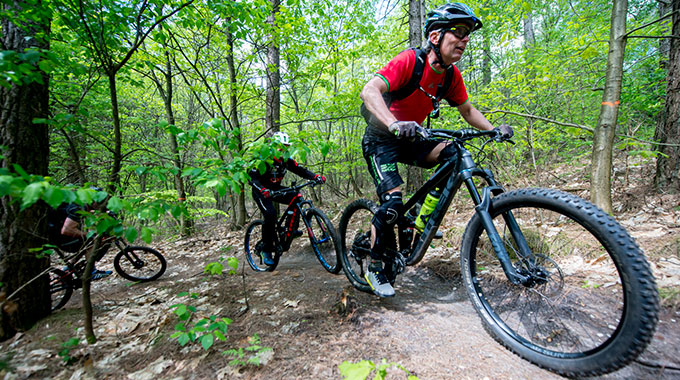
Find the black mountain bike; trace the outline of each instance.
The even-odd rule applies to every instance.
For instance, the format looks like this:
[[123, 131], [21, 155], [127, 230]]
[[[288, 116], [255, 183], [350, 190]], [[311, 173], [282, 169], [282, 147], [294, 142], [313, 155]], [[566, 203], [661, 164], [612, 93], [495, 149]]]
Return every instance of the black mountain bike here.
[[[610, 216], [592, 204], [576, 196], [558, 190], [539, 188], [519, 189], [507, 192], [497, 183], [491, 171], [477, 165], [488, 142], [503, 140], [496, 131], [458, 130], [424, 130], [424, 137], [452, 143], [458, 152], [458, 158], [441, 164], [423, 186], [405, 204], [405, 215], [400, 219], [386, 259], [387, 276], [392, 283], [405, 266], [416, 264], [422, 259], [456, 192], [464, 184], [475, 206], [475, 213], [468, 224], [462, 238], [460, 263], [463, 281], [469, 297], [489, 334], [506, 348], [539, 366], [566, 376], [592, 376], [611, 372], [630, 363], [643, 351], [652, 339], [658, 319], [659, 304], [655, 281], [645, 256], [629, 233]], [[343, 269], [350, 282], [361, 291], [372, 292], [364, 277], [370, 260], [371, 220], [378, 206], [365, 198], [347, 205], [340, 222]], [[421, 235], [413, 230], [419, 202], [435, 187], [442, 189], [442, 194]], [[478, 152], [475, 159], [469, 149]]]
[[[121, 239], [114, 239], [111, 244], [119, 250], [113, 261], [116, 272], [122, 277], [130, 281], [145, 282], [156, 280], [166, 271], [167, 263], [163, 255], [154, 249], [142, 246], [131, 246]], [[50, 277], [51, 309], [54, 311], [64, 306], [69, 300], [74, 290], [82, 287], [82, 279], [86, 262], [87, 247], [72, 254], [67, 253], [55, 248], [56, 256], [62, 269], [52, 268], [49, 273]]]
[[340, 244], [337, 234], [330, 220], [321, 210], [314, 208], [311, 201], [305, 200], [299, 192], [304, 187], [318, 185], [316, 181], [309, 181], [297, 186], [294, 181], [291, 187], [277, 191], [273, 191], [271, 195], [281, 195], [291, 193], [297, 194], [279, 219], [276, 227], [275, 242], [275, 251], [273, 255], [274, 265], [264, 265], [261, 253], [264, 244], [262, 240], [264, 220], [255, 220], [249, 224], [246, 230], [244, 247], [248, 263], [253, 270], [260, 272], [273, 271], [276, 267], [282, 254], [289, 249], [293, 240], [299, 236], [294, 229], [298, 225], [301, 216], [307, 231], [312, 249], [323, 267], [329, 272], [335, 274], [340, 273], [341, 267], [339, 256]]

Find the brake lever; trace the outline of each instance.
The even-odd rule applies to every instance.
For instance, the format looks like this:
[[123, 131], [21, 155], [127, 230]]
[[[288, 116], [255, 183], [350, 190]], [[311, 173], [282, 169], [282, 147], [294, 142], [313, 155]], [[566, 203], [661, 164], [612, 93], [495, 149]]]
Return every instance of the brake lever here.
[[428, 130], [424, 128], [421, 127], [417, 129], [416, 134], [417, 135], [424, 139], [426, 139], [430, 137], [430, 134]]

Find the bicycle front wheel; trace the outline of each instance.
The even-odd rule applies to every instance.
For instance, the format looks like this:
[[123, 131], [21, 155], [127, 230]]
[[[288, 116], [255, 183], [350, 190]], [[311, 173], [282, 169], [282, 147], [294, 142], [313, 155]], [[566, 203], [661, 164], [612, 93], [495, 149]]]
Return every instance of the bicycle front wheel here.
[[49, 272], [50, 281], [51, 311], [53, 312], [63, 307], [71, 298], [73, 291], [73, 285], [72, 287], [73, 277], [71, 274], [59, 269], [51, 269]]
[[377, 209], [377, 205], [372, 201], [365, 199], [358, 199], [347, 206], [343, 212], [340, 221], [340, 229], [341, 253], [340, 257], [344, 273], [354, 287], [365, 292], [372, 293], [371, 287], [367, 282], [364, 276], [367, 272], [370, 261], [370, 254], [372, 223], [373, 216]]
[[114, 267], [117, 273], [122, 277], [129, 280], [134, 281], [146, 282], [156, 280], [165, 272], [167, 265], [166, 261], [162, 254], [155, 250], [149, 247], [137, 246], [127, 246], [114, 257]]
[[[542, 367], [566, 376], [593, 376], [611, 372], [631, 362], [642, 352], [651, 340], [657, 323], [659, 306], [654, 279], [645, 257], [633, 239], [615, 220], [592, 204], [571, 194], [549, 189], [523, 189], [502, 194], [491, 201], [490, 213], [517, 272], [531, 277], [528, 284], [513, 284], [508, 281], [477, 214], [472, 218], [464, 233], [461, 251], [461, 269], [468, 294], [486, 329], [494, 339], [518, 355]], [[523, 258], [517, 247], [522, 245], [519, 234], [510, 232], [514, 218], [532, 254]]]
[[264, 245], [263, 238], [263, 230], [264, 222], [258, 219], [250, 223], [247, 228], [245, 237], [244, 246], [247, 262], [254, 271], [261, 272], [273, 271], [278, 264], [279, 258], [279, 254], [272, 253], [274, 264], [272, 265], [266, 265], [263, 260], [261, 253]]

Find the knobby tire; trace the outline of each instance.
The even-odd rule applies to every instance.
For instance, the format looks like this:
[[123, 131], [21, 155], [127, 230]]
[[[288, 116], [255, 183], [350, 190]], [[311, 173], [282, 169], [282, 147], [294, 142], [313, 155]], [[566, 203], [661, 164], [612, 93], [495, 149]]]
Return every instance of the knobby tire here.
[[311, 227], [311, 231], [308, 231], [310, 244], [316, 256], [323, 267], [329, 272], [334, 274], [338, 274], [342, 268], [342, 266], [339, 252], [341, 252], [339, 237], [330, 220], [321, 210], [314, 208], [310, 208], [305, 211], [305, 217]]
[[53, 312], [65, 306], [72, 296], [73, 290], [73, 277], [71, 274], [57, 268], [49, 270], [51, 303], [51, 311]]
[[263, 236], [263, 230], [264, 220], [257, 219], [249, 224], [246, 230], [244, 245], [244, 249], [246, 254], [246, 258], [249, 265], [255, 272], [268, 272], [272, 271], [277, 267], [279, 260], [279, 254], [272, 252], [274, 263], [273, 265], [265, 265], [260, 253], [264, 244], [262, 240]]
[[[628, 364], [642, 352], [652, 339], [658, 319], [659, 304], [654, 278], [644, 255], [632, 237], [614, 219], [592, 204], [571, 194], [549, 189], [522, 189], [502, 194], [492, 199], [490, 214], [517, 271], [532, 267], [542, 280], [530, 286], [512, 284], [507, 279], [492, 248], [478, 215], [473, 216], [464, 232], [461, 251], [461, 269], [466, 290], [486, 329], [493, 338], [513, 352], [539, 366], [569, 377], [598, 375], [611, 372]], [[534, 255], [533, 259], [521, 259], [503, 216], [511, 211]]]
[[127, 246], [114, 257], [113, 265], [116, 271], [121, 277], [131, 281], [146, 282], [155, 280], [164, 274], [167, 267], [167, 263], [163, 255], [153, 248], [141, 246]]
[[349, 204], [344, 210], [340, 220], [339, 228], [341, 247], [341, 256], [342, 268], [346, 276], [352, 285], [357, 289], [365, 292], [372, 293], [371, 289], [364, 277], [370, 262], [370, 256], [368, 252], [370, 248], [372, 218], [377, 209], [377, 205], [372, 201], [365, 199], [358, 199]]

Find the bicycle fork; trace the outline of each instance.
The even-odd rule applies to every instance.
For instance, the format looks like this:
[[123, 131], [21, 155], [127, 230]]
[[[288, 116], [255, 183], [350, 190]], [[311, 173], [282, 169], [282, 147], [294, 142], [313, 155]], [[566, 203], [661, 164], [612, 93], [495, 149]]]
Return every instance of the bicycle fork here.
[[[494, 186], [482, 188], [482, 194], [479, 202], [475, 207], [476, 212], [480, 219], [495, 252], [500, 262], [505, 274], [509, 281], [516, 285], [520, 284], [524, 285], [530, 282], [531, 277], [518, 273], [511, 260], [508, 253], [503, 240], [494, 225], [489, 210], [491, 202], [491, 194]], [[521, 258], [528, 258], [532, 261], [533, 255], [526, 240], [523, 235], [514, 217], [510, 211], [503, 213], [503, 217], [517, 246]]]

